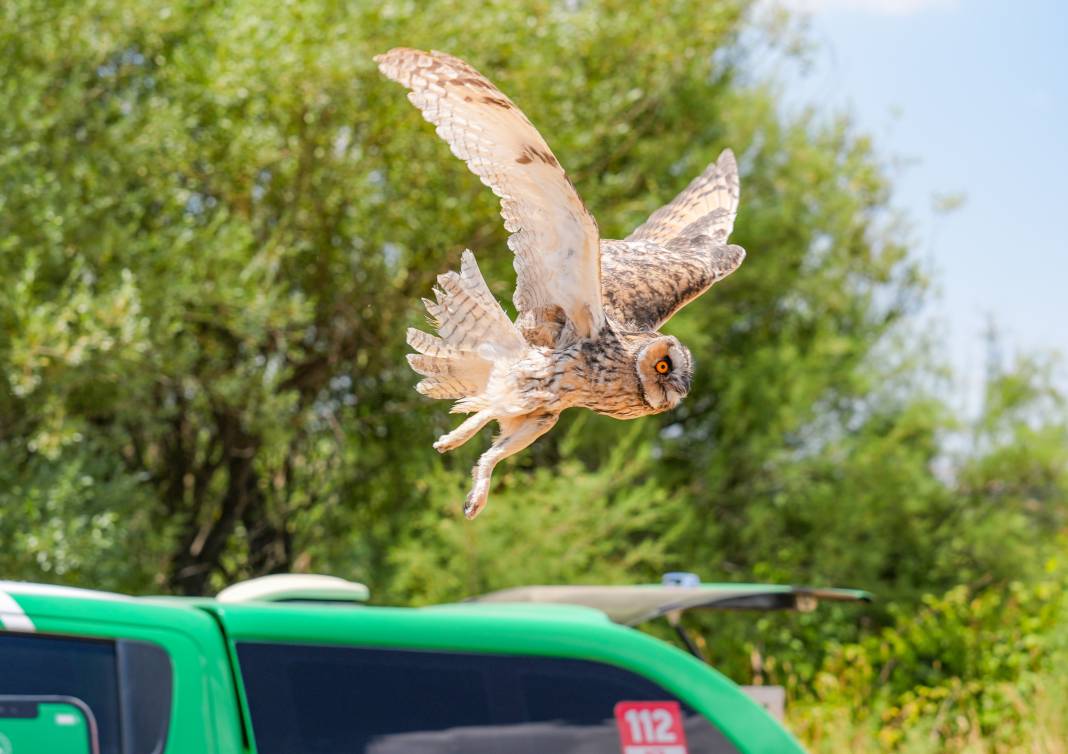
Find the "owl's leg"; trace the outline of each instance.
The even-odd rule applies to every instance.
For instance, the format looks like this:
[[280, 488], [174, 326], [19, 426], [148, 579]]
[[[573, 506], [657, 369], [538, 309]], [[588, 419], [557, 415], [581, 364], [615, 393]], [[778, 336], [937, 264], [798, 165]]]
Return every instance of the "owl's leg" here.
[[457, 448], [469, 440], [494, 418], [493, 414], [485, 409], [473, 414], [452, 431], [439, 437], [433, 446], [440, 454]]
[[559, 414], [541, 413], [500, 420], [501, 432], [490, 449], [483, 453], [473, 470], [474, 485], [467, 497], [464, 508], [464, 514], [469, 519], [475, 518], [487, 503], [492, 473], [498, 462], [524, 449], [554, 426], [558, 418]]

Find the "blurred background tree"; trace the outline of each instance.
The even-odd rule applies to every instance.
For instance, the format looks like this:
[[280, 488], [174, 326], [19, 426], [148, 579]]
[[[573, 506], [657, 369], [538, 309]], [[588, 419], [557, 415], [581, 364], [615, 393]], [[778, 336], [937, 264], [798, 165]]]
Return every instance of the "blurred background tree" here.
[[[953, 410], [953, 379], [915, 315], [927, 295], [927, 277], [893, 204], [886, 166], [847, 115], [779, 110], [777, 84], [746, 75], [760, 49], [802, 50], [791, 20], [749, 0], [430, 3], [246, 0], [144, 3], [133, 0], [7, 0], [0, 13], [0, 324], [0, 574], [11, 577], [141, 592], [210, 593], [237, 579], [278, 571], [322, 571], [367, 581], [380, 602], [423, 603], [521, 583], [649, 581], [670, 569], [697, 570], [706, 579], [812, 582], [868, 588], [884, 599], [858, 622], [856, 610], [697, 622], [698, 631], [716, 633], [715, 659], [738, 680], [750, 680], [754, 653], [772, 658], [759, 673], [812, 691], [826, 656], [922, 605], [923, 595], [1042, 577], [1068, 510], [1068, 413], [1051, 364], [1038, 357], [991, 371], [980, 417]], [[509, 302], [514, 276], [494, 198], [436, 138], [396, 86], [377, 75], [371, 56], [398, 44], [451, 51], [488, 73], [542, 129], [608, 237], [622, 237], [729, 145], [741, 158], [742, 203], [734, 238], [750, 251], [745, 266], [670, 324], [699, 362], [692, 394], [677, 411], [627, 424], [581, 412], [497, 473], [491, 508], [473, 525], [459, 515], [468, 471], [485, 437], [444, 458], [429, 446], [456, 418], [416, 393], [404, 357], [405, 326], [421, 323], [418, 300], [467, 247], [475, 251], [497, 297]]]

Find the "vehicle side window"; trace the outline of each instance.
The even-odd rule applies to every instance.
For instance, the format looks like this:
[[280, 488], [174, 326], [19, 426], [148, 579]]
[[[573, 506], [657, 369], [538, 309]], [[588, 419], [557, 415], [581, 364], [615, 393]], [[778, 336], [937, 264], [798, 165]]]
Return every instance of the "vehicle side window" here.
[[97, 723], [101, 754], [120, 754], [120, 727], [115, 642], [0, 633], [0, 695], [62, 695], [76, 698], [88, 705]]
[[123, 640], [114, 641], [0, 632], [0, 695], [73, 697], [87, 705], [96, 721], [101, 754], [157, 754], [164, 749], [171, 711], [173, 673], [169, 657], [161, 647], [147, 642]]
[[[622, 747], [614, 711], [618, 702], [676, 701], [670, 693], [645, 678], [622, 669], [594, 662], [554, 658], [260, 643], [238, 643], [237, 651], [259, 754], [331, 754], [355, 752], [370, 754], [531, 754], [549, 751], [565, 754], [620, 754]], [[734, 754], [738, 750], [707, 720], [681, 703], [689, 754]]]
[[120, 700], [122, 715], [122, 750], [127, 754], [160, 754], [165, 747], [171, 714], [173, 687], [173, 672], [169, 654], [161, 647], [147, 641], [119, 640], [117, 646]]

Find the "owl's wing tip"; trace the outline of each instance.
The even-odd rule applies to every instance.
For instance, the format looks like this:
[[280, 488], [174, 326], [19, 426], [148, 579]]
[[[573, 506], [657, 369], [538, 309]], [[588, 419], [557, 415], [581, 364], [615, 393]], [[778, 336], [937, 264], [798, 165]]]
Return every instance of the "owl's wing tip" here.
[[737, 269], [744, 261], [746, 257], [746, 251], [738, 245], [732, 244], [722, 247], [722, 251], [715, 256], [719, 257], [717, 261], [719, 269], [719, 274], [717, 279], [721, 279], [729, 275]]
[[[411, 67], [413, 61], [430, 57], [430, 53], [408, 47], [398, 46], [373, 56], [372, 60], [383, 74], [392, 79], [397, 80], [398, 71], [406, 67]], [[407, 82], [398, 82], [407, 86]]]

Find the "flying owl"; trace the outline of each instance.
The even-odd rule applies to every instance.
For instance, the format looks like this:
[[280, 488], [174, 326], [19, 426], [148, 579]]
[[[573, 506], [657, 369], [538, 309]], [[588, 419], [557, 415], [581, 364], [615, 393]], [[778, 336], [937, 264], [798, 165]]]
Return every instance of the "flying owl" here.
[[470, 65], [446, 53], [397, 48], [375, 58], [382, 73], [410, 90], [408, 97], [455, 153], [498, 197], [517, 276], [513, 301], [519, 315], [513, 323], [490, 291], [469, 249], [462, 253], [460, 271], [439, 275], [434, 301], [423, 299], [438, 336], [409, 328], [406, 341], [417, 352], [407, 357], [412, 368], [424, 377], [415, 388], [427, 397], [455, 400], [452, 412], [472, 414], [433, 445], [441, 453], [461, 446], [492, 420], [498, 422], [501, 432], [473, 468], [473, 483], [463, 510], [472, 519], [486, 506], [495, 464], [525, 448], [553, 427], [563, 409], [581, 407], [624, 420], [674, 409], [690, 390], [693, 366], [691, 352], [675, 338], [657, 331], [673, 314], [737, 268], [746, 256], [742, 248], [727, 243], [739, 202], [739, 179], [734, 155], [727, 150], [670, 203], [656, 211], [624, 240], [601, 239], [594, 219], [539, 132], [513, 102]]

